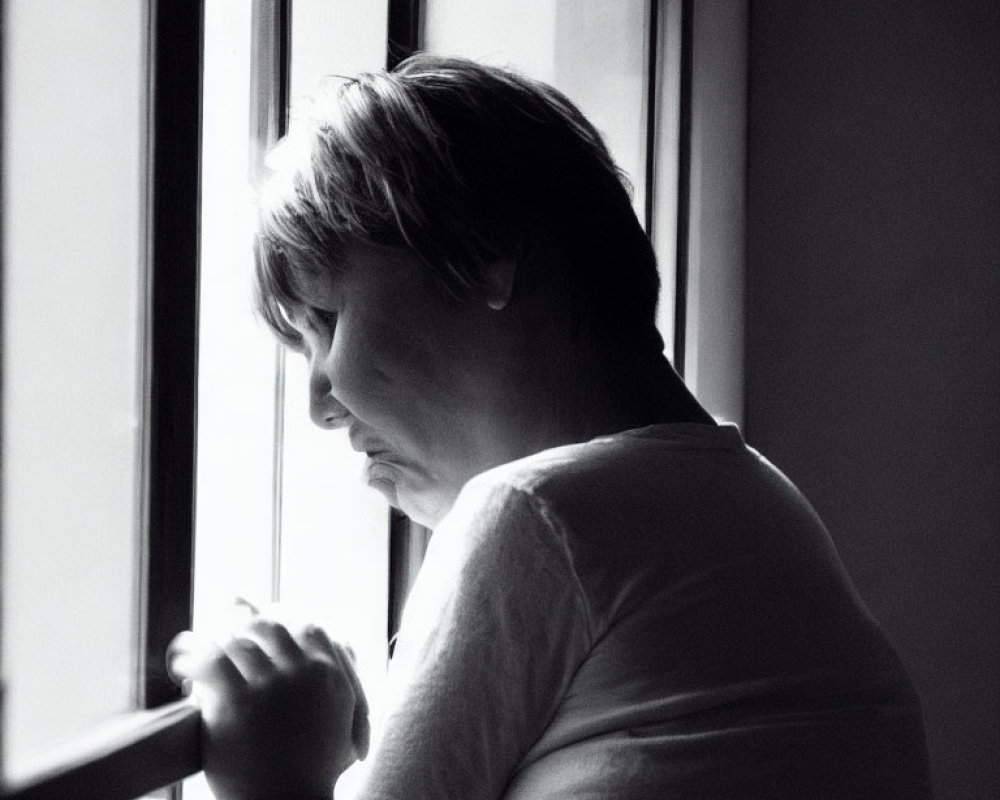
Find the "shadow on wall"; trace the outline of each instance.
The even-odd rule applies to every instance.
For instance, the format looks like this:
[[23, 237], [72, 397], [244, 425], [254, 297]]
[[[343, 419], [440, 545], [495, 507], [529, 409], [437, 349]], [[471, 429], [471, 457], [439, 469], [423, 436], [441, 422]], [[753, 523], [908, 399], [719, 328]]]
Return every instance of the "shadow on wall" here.
[[990, 0], [848, 3], [754, 0], [751, 19], [747, 266], [747, 438], [783, 468], [808, 495], [826, 522], [862, 594], [901, 652], [922, 695], [938, 798], [1000, 798], [1000, 493], [1000, 367], [1000, 4]]

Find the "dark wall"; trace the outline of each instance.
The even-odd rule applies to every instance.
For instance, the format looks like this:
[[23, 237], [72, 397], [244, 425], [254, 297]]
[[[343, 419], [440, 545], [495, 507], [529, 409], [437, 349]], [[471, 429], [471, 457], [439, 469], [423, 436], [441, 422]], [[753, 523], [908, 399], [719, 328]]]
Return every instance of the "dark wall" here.
[[1000, 798], [1000, 280], [1000, 2], [991, 0], [754, 0], [751, 7], [747, 217], [747, 438], [796, 480], [823, 516], [859, 589], [901, 653], [921, 693], [938, 798]]

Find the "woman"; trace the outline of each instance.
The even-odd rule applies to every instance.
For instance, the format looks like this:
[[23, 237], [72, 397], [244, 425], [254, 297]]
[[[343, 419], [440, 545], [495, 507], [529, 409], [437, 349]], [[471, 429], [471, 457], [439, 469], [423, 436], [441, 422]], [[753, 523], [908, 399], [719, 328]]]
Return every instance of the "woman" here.
[[[353, 448], [367, 453], [365, 480], [435, 535], [406, 610], [392, 666], [384, 733], [372, 748], [362, 798], [929, 797], [929, 785], [918, 701], [900, 662], [856, 594], [819, 519], [792, 484], [743, 442], [736, 427], [715, 424], [665, 360], [654, 322], [658, 283], [653, 252], [632, 210], [628, 191], [597, 132], [568, 100], [548, 86], [472, 62], [417, 56], [389, 74], [364, 75], [318, 102], [308, 126], [279, 150], [280, 167], [265, 196], [257, 245], [258, 308], [280, 339], [309, 359], [312, 421], [324, 428], [346, 428]], [[275, 623], [259, 620], [223, 648], [182, 647], [172, 669], [194, 682], [203, 703], [205, 767], [214, 790], [224, 798], [327, 797], [340, 772], [368, 750], [367, 710], [347, 653], [313, 628], [296, 637]]]

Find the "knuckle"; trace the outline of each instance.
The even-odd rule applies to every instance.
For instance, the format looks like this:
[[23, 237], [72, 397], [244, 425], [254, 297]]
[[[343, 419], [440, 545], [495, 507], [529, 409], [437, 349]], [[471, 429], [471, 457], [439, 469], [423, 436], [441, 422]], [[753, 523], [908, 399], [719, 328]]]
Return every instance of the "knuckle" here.
[[325, 678], [329, 676], [335, 676], [339, 672], [333, 664], [327, 660], [313, 657], [306, 660], [304, 664], [303, 670], [305, 674], [313, 678]]
[[329, 638], [325, 631], [320, 626], [313, 624], [309, 624], [302, 629], [302, 636], [305, 641], [315, 646], [323, 648], [329, 646]]
[[233, 638], [225, 644], [224, 651], [232, 653], [251, 653], [260, 649], [256, 642], [249, 638], [244, 636], [238, 636]]
[[283, 628], [279, 623], [271, 619], [265, 617], [257, 616], [252, 619], [249, 624], [249, 629], [259, 634], [274, 637]]
[[318, 638], [324, 636], [323, 629], [313, 623], [306, 624], [302, 631], [304, 637], [312, 639]]

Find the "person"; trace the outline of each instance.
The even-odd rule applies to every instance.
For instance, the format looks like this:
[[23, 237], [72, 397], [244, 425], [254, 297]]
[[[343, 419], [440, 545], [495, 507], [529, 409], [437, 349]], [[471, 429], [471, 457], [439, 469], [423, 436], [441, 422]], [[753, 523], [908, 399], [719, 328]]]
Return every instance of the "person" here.
[[214, 791], [227, 800], [326, 797], [345, 766], [367, 755], [362, 798], [880, 798], [931, 796], [919, 701], [900, 661], [852, 585], [820, 520], [796, 488], [729, 424], [718, 423], [702, 408], [667, 361], [655, 323], [658, 282], [654, 253], [633, 211], [627, 185], [596, 130], [562, 93], [516, 73], [463, 60], [416, 55], [391, 72], [366, 73], [317, 99], [306, 121], [275, 153], [276, 172], [263, 195], [256, 250], [258, 311], [282, 341], [309, 360], [311, 420], [324, 429], [346, 429], [353, 448], [366, 453], [364, 480], [435, 535], [405, 610], [393, 661], [383, 729], [369, 752], [367, 708], [347, 651], [313, 627], [297, 634], [261, 617], [226, 645], [180, 645], [171, 664], [176, 675], [193, 681], [204, 711], [204, 765]]

